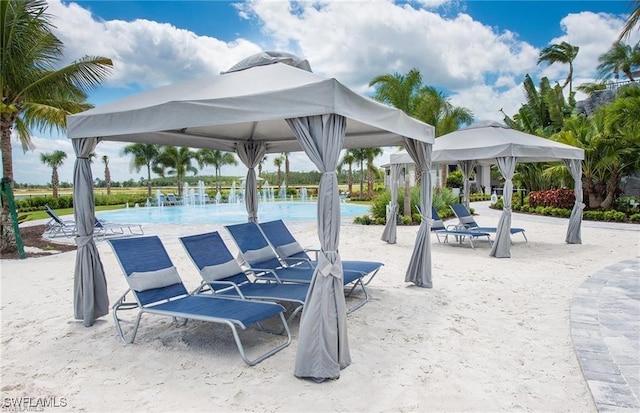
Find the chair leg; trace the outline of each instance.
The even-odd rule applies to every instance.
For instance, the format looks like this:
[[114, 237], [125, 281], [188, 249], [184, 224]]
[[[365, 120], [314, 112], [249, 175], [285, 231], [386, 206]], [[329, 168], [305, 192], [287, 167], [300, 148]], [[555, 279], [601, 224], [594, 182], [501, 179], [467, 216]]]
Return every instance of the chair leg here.
[[238, 349], [241, 357], [246, 364], [250, 366], [253, 366], [290, 345], [291, 341], [291, 336], [290, 329], [282, 312], [279, 314], [283, 327], [285, 332], [286, 330], [287, 338], [285, 342], [271, 349], [254, 359], [250, 359], [248, 358], [241, 341], [236, 327], [232, 322], [226, 321], [225, 322], [231, 329]]
[[366, 304], [369, 300], [368, 293], [366, 289], [365, 285], [362, 281], [362, 279], [358, 279], [354, 284], [349, 291], [345, 296], [347, 297], [351, 296], [352, 293], [357, 286], [360, 285], [364, 295], [364, 299], [360, 301], [351, 307], [347, 310], [347, 314], [349, 314], [353, 312]]

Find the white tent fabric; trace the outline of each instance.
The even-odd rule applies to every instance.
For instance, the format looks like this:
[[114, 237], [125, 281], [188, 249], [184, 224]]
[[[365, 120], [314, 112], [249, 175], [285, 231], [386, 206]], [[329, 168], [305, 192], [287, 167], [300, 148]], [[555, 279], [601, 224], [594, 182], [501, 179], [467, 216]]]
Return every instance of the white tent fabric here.
[[245, 194], [245, 203], [248, 214], [248, 222], [258, 222], [258, 205], [257, 182], [255, 167], [259, 165], [260, 160], [264, 157], [266, 150], [264, 142], [246, 141], [237, 145], [237, 153], [242, 162], [248, 169], [246, 177]]
[[[470, 126], [439, 137], [433, 147], [432, 162], [448, 162], [452, 163], [472, 160], [480, 164], [490, 165], [498, 163], [498, 158], [513, 158], [514, 164], [521, 163], [564, 161], [577, 161], [576, 167], [584, 157], [584, 153], [582, 149], [518, 131], [510, 128], [503, 124], [492, 121], [481, 121]], [[582, 209], [574, 208], [568, 230], [572, 235], [567, 237], [567, 243], [581, 243], [580, 236], [580, 226]], [[509, 244], [499, 247], [507, 249], [500, 254], [509, 254]], [[582, 203], [582, 191], [576, 191], [576, 197], [580, 197]], [[469, 195], [465, 190], [465, 204]], [[512, 212], [503, 210], [503, 216]], [[506, 198], [507, 187], [504, 192]], [[575, 178], [573, 170], [571, 175]]]
[[431, 169], [431, 156], [432, 146], [424, 143], [412, 140], [406, 140], [405, 147], [418, 168], [420, 168], [422, 177], [420, 189], [420, 202], [423, 217], [417, 234], [411, 259], [405, 275], [405, 281], [414, 283], [417, 286], [425, 288], [432, 288], [432, 271], [431, 258], [430, 235], [431, 229], [433, 222], [431, 214], [432, 200], [432, 195], [431, 191], [432, 187], [430, 171]]
[[103, 266], [93, 236], [95, 221], [93, 182], [89, 156], [94, 150], [97, 144], [97, 139], [73, 140], [73, 145], [77, 158], [75, 163], [73, 195], [74, 203], [74, 214], [77, 230], [76, 244], [77, 248], [76, 262], [74, 272], [74, 315], [77, 320], [82, 319], [85, 326], [90, 327], [97, 318], [108, 314], [109, 304], [106, 279]]
[[399, 163], [392, 163], [390, 166], [390, 187], [391, 197], [387, 213], [387, 220], [381, 239], [386, 242], [391, 244], [395, 244], [397, 239], [397, 216], [399, 207], [398, 204], [398, 185], [403, 165]]
[[498, 258], [510, 258], [510, 249], [511, 239], [510, 234], [512, 210], [511, 209], [512, 191], [513, 187], [512, 180], [514, 174], [517, 161], [515, 157], [500, 157], [496, 159], [500, 171], [505, 179], [503, 195], [503, 211], [497, 225], [496, 236], [489, 255]]
[[351, 364], [346, 325], [346, 306], [343, 288], [343, 270], [339, 250], [340, 220], [340, 200], [336, 168], [338, 163], [346, 126], [345, 118], [334, 114], [289, 120], [290, 125], [295, 132], [310, 159], [322, 174], [318, 191], [318, 234], [321, 250], [318, 254], [318, 262], [300, 323], [299, 340], [296, 358], [295, 376], [320, 381], [338, 378], [341, 370]]
[[[198, 80], [162, 87], [67, 117], [68, 136], [72, 139], [91, 139], [160, 144], [248, 153], [260, 146], [260, 152], [275, 153], [306, 150], [316, 164], [322, 162], [324, 172], [321, 182], [324, 200], [318, 204], [318, 230], [324, 252], [323, 260], [330, 269], [331, 277], [317, 277], [325, 280], [314, 284], [307, 301], [322, 306], [333, 306], [337, 309], [324, 314], [326, 324], [333, 323], [346, 332], [346, 321], [338, 298], [329, 291], [343, 288], [338, 277], [342, 266], [337, 252], [339, 237], [339, 213], [335, 215], [335, 201], [339, 199], [336, 187], [333, 159], [342, 148], [362, 148], [405, 145], [405, 141], [417, 142], [430, 148], [434, 141], [433, 127], [409, 117], [402, 112], [361, 96], [334, 79], [326, 79], [307, 71], [278, 62]], [[308, 127], [313, 145], [303, 140], [299, 122], [314, 123], [316, 115], [325, 119], [325, 115], [340, 115], [344, 120], [344, 126], [327, 128], [320, 136], [315, 126]], [[312, 325], [300, 330], [299, 343], [309, 343], [320, 330], [318, 340], [336, 343], [328, 331], [314, 329]], [[298, 375], [317, 379], [336, 378], [335, 368], [327, 374], [323, 368], [300, 371], [296, 367]], [[338, 344], [337, 365], [342, 368], [350, 363], [346, 334]], [[315, 352], [304, 363], [311, 366], [323, 364], [326, 356]], [[83, 202], [75, 202], [76, 214], [95, 213]], [[80, 183], [83, 190], [77, 197], [90, 197], [92, 181]], [[253, 217], [251, 204], [247, 203], [249, 219]], [[243, 162], [251, 165], [255, 152]], [[312, 155], [314, 148], [328, 146], [317, 150], [320, 155]], [[255, 142], [249, 151], [248, 141]], [[247, 176], [247, 187], [251, 176], [250, 172]]]
[[571, 214], [565, 242], [572, 244], [581, 244], [581, 232], [582, 212], [585, 207], [583, 200], [582, 175], [582, 164], [580, 160], [572, 159], [563, 161], [569, 170], [574, 180], [575, 203]]

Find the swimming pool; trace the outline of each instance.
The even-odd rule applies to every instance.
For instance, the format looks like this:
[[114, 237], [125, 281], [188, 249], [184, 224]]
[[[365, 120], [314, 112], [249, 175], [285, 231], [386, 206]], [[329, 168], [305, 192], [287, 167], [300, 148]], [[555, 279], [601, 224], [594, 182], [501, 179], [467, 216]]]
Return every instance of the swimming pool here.
[[[114, 222], [157, 223], [190, 223], [194, 224], [201, 223], [235, 223], [247, 221], [247, 215], [244, 203], [238, 204], [218, 204], [187, 206], [137, 207], [111, 211], [96, 214], [99, 219]], [[317, 216], [317, 204], [313, 202], [265, 202], [258, 205], [258, 221], [268, 221], [277, 219], [292, 220], [314, 220]], [[353, 217], [365, 214], [369, 211], [370, 206], [347, 203], [341, 203], [341, 218]]]

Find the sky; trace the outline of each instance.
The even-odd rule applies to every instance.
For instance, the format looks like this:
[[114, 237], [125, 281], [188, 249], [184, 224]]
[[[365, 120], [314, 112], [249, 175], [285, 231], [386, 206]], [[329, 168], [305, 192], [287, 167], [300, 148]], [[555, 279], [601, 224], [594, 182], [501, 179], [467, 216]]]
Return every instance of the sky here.
[[[55, 33], [65, 46], [63, 65], [87, 55], [98, 55], [112, 58], [114, 65], [112, 73], [97, 90], [90, 92], [89, 101], [96, 106], [162, 85], [219, 74], [246, 57], [264, 50], [284, 51], [306, 58], [316, 74], [337, 79], [360, 94], [372, 96], [369, 81], [380, 74], [405, 73], [415, 67], [421, 71], [423, 84], [435, 87], [447, 95], [453, 105], [471, 109], [476, 120], [502, 120], [501, 109], [511, 117], [525, 101], [521, 82], [528, 73], [537, 85], [544, 75], [553, 83], [563, 83], [569, 66], [538, 64], [539, 51], [549, 45], [566, 41], [580, 49], [574, 64], [574, 87], [594, 79], [599, 56], [607, 51], [618, 36], [630, 10], [631, 0], [585, 1], [578, 0], [562, 1], [419, 0], [411, 1], [374, 0], [320, 1], [253, 0], [241, 2], [200, 0], [142, 1], [72, 1], [50, 0], [47, 12], [51, 15]], [[40, 162], [40, 154], [63, 149], [69, 156], [59, 170], [61, 181], [72, 182], [74, 157], [70, 139], [63, 134], [34, 131], [35, 150], [24, 154], [17, 140], [13, 140], [14, 179], [17, 183], [50, 183], [51, 170]], [[112, 181], [144, 178], [144, 171], [136, 172], [130, 168], [131, 159], [121, 154], [123, 143], [101, 142], [96, 149], [97, 160], [108, 155]], [[304, 153], [291, 153], [291, 170], [308, 171], [315, 169]], [[243, 176], [247, 170], [241, 165], [236, 167], [224, 166], [221, 174]], [[104, 178], [104, 164], [95, 160], [93, 167], [94, 177]], [[396, 148], [386, 148], [383, 156], [377, 159], [377, 165], [386, 163]], [[263, 170], [274, 172], [273, 155], [269, 155]], [[639, 41], [640, 35], [636, 31], [626, 42], [632, 45]], [[214, 167], [206, 167], [199, 174], [214, 175]]]

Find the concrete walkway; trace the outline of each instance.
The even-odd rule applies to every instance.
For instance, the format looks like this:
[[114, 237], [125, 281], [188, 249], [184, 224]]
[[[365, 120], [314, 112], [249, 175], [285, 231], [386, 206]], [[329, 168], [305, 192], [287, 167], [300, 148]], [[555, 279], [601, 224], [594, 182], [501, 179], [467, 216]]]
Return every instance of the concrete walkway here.
[[575, 293], [572, 304], [570, 320], [573, 345], [583, 373], [599, 412], [631, 411], [640, 412], [640, 256], [605, 268], [590, 276]]
[[[602, 269], [588, 277], [575, 293], [572, 303], [570, 315], [570, 324], [573, 346], [584, 376], [599, 412], [640, 412], [640, 255]], [[622, 231], [639, 231], [640, 242], [640, 225], [616, 223], [587, 221], [583, 220], [582, 227], [607, 228]], [[514, 213], [516, 220], [533, 221], [568, 225], [568, 219]], [[477, 214], [499, 218], [501, 211], [490, 209], [488, 202], [475, 202], [471, 204]]]

